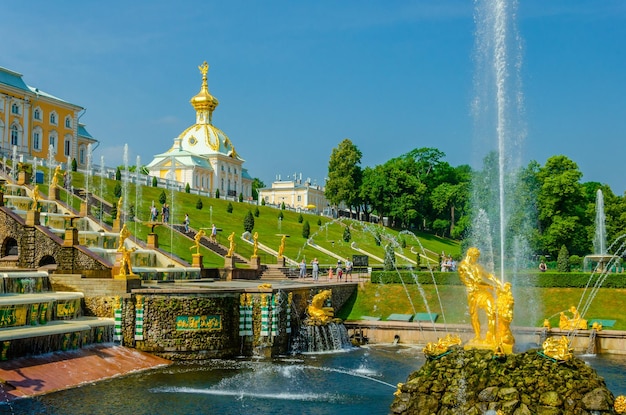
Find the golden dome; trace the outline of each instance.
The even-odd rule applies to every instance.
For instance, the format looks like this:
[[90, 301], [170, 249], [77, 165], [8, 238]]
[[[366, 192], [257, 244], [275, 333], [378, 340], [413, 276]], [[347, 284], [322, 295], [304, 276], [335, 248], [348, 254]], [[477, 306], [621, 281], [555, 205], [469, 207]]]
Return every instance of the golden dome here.
[[[195, 109], [198, 115], [203, 114], [202, 119], [207, 120], [211, 124], [212, 112], [219, 104], [218, 100], [209, 93], [208, 88], [207, 75], [209, 66], [206, 61], [202, 65], [198, 67], [202, 75], [202, 84], [200, 92], [191, 99], [190, 102]], [[206, 112], [208, 112], [208, 117], [206, 117]]]

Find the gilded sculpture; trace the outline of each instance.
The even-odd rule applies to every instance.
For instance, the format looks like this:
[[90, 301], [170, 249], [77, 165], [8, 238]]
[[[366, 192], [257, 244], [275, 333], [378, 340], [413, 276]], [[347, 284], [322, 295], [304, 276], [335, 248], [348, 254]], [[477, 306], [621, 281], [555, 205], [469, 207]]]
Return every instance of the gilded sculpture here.
[[58, 164], [55, 168], [51, 182], [51, 186], [49, 187], [57, 187], [58, 185], [58, 181], [60, 174], [61, 166], [59, 165]]
[[[478, 262], [481, 253], [478, 248], [472, 247], [467, 250], [466, 256], [459, 265], [459, 275], [466, 288], [469, 310], [474, 337], [469, 343], [468, 347], [483, 347], [502, 350], [506, 353], [512, 353], [515, 340], [510, 329], [510, 324], [513, 318], [514, 299], [511, 292], [511, 284], [501, 282], [493, 274], [486, 271]], [[487, 328], [483, 337], [479, 313], [480, 309], [485, 312], [487, 320]]]
[[31, 194], [32, 202], [30, 210], [33, 211], [37, 211], [38, 209], [38, 204], [40, 199], [41, 201], [41, 197], [38, 184], [37, 186], [36, 184], [33, 189]]
[[232, 257], [234, 253], [235, 247], [235, 241], [234, 243], [235, 236], [235, 232], [232, 232], [228, 237], [229, 244], [229, 248], [227, 253], [226, 256], [228, 257]]
[[314, 296], [310, 304], [307, 309], [307, 312], [309, 316], [310, 323], [315, 324], [328, 324], [333, 320], [334, 316], [334, 309], [331, 307], [324, 307], [326, 300], [330, 298], [332, 294], [332, 290], [324, 290]]
[[196, 249], [196, 255], [200, 255], [200, 242], [203, 236], [205, 236], [206, 232], [202, 229], [200, 229], [196, 234], [194, 237], [194, 245], [190, 247], [190, 250], [195, 249]]
[[460, 337], [451, 334], [447, 334], [445, 338], [439, 338], [437, 342], [430, 342], [424, 347], [423, 352], [427, 358], [434, 358], [443, 354], [450, 350], [451, 347], [461, 345], [461, 341]]
[[258, 232], [255, 232], [253, 236], [253, 253], [252, 257], [255, 258], [258, 256]]
[[560, 313], [559, 328], [563, 330], [576, 330], [580, 329], [585, 330], [588, 328], [588, 324], [587, 320], [581, 318], [580, 314], [575, 306], [571, 306], [569, 310], [571, 317], [569, 317], [563, 312]]
[[572, 350], [570, 347], [570, 342], [566, 336], [561, 336], [559, 337], [552, 337], [545, 340], [542, 346], [543, 350], [543, 354], [548, 357], [558, 361], [565, 361], [570, 360], [573, 356]]
[[278, 258], [282, 258], [284, 253], [285, 246], [286, 240], [286, 235], [283, 235], [281, 239], [280, 245], [278, 251]]

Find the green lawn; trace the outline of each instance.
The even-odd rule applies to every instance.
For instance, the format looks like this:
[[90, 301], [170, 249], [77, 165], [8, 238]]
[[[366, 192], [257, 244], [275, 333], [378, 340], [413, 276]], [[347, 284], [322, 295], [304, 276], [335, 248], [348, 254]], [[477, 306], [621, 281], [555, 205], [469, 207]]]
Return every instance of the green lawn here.
[[[466, 296], [465, 287], [447, 285], [436, 288], [432, 285], [423, 285], [420, 290], [414, 285], [389, 284], [383, 285], [366, 282], [358, 287], [358, 295], [338, 313], [339, 317], [349, 320], [356, 320], [364, 316], [380, 317], [383, 321], [391, 314], [410, 314], [418, 312], [430, 312], [439, 314], [438, 324], [445, 322], [451, 324], [470, 324]], [[584, 290], [580, 288], [539, 288], [521, 287], [514, 290], [515, 304], [513, 326], [523, 326], [540, 327], [545, 319], [549, 319], [552, 327], [558, 327], [560, 311], [566, 311], [571, 305], [578, 306]], [[592, 302], [584, 319], [603, 319], [616, 320], [615, 330], [626, 330], [626, 320], [623, 315], [626, 308], [626, 289], [601, 288]]]

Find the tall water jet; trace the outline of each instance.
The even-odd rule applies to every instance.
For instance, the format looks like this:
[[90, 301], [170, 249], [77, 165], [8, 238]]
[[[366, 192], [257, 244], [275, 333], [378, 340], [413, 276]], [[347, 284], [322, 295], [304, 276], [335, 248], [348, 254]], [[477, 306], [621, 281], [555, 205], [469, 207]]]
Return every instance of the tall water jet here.
[[[135, 198], [134, 217], [138, 217], [139, 213], [138, 208], [139, 210], [139, 203], [141, 200], [142, 192], [142, 188], [140, 185], [140, 178], [141, 170], [140, 157], [139, 154], [136, 158], [135, 182]], [[137, 227], [137, 221], [132, 221], [135, 223], [135, 227], [134, 231], [137, 232], [136, 225]]]
[[89, 193], [91, 185], [92, 173], [92, 145], [90, 142], [87, 147], [86, 171], [84, 177], [85, 194], [86, 202], [89, 203]]
[[102, 225], [103, 221], [103, 215], [104, 187], [104, 179], [106, 170], [105, 169], [104, 156], [101, 156], [100, 161], [100, 187], [99, 191], [100, 201], [100, 214], [99, 212], [100, 225]]
[[[525, 128], [522, 121], [523, 103], [520, 75], [521, 61], [521, 45], [514, 18], [517, 7], [517, 1], [493, 0], [477, 0], [475, 11], [476, 30], [475, 47], [476, 76], [474, 81], [476, 93], [472, 106], [475, 122], [475, 134], [479, 142], [477, 148], [484, 149], [491, 149], [492, 153], [485, 158], [484, 172], [474, 183], [473, 205], [475, 213], [482, 212], [487, 216], [490, 236], [480, 235], [486, 230], [472, 229], [471, 243], [483, 252], [494, 252], [493, 264], [487, 264], [504, 282], [504, 269], [514, 264], [523, 262], [514, 259], [521, 253], [515, 251], [514, 245], [524, 246], [519, 240], [515, 242], [512, 235], [507, 231], [515, 203], [517, 174], [521, 165], [521, 144], [525, 135]], [[487, 246], [485, 241], [493, 241], [494, 246]]]
[[595, 229], [593, 244], [594, 250], [593, 254], [607, 254], [606, 240], [607, 242], [605, 220], [604, 203], [602, 190], [598, 189], [596, 193], [596, 206]]
[[123, 217], [121, 212], [117, 213], [124, 223], [127, 221], [128, 203], [128, 197], [129, 173], [128, 148], [128, 144], [124, 144], [123, 157], [123, 164], [124, 170], [122, 176], [122, 195]]

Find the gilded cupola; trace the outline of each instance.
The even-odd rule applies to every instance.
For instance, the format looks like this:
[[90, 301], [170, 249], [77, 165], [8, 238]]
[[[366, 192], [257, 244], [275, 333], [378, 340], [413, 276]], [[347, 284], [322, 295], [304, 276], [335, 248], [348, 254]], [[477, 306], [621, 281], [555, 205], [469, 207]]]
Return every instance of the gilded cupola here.
[[212, 124], [212, 113], [219, 104], [218, 100], [209, 93], [207, 77], [209, 66], [206, 61], [198, 68], [202, 74], [202, 83], [200, 92], [191, 99], [190, 102], [196, 111], [196, 124]]

